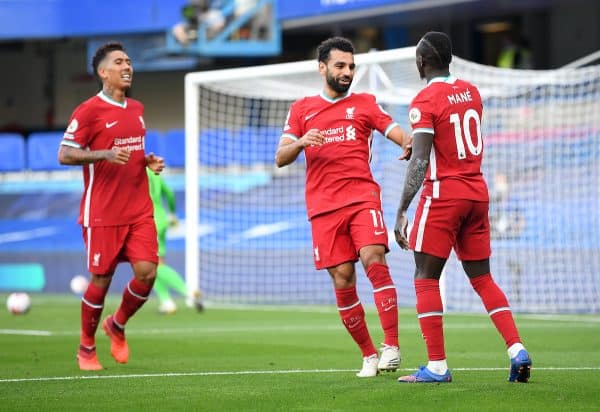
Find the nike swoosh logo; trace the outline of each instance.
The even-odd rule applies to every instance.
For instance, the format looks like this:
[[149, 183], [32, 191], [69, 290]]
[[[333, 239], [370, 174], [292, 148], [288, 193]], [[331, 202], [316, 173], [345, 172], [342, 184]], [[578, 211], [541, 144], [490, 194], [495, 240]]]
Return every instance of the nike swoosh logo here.
[[384, 308], [383, 311], [386, 312], [391, 310], [395, 308], [395, 306], [389, 306], [391, 307]]
[[117, 124], [118, 122], [119, 121], [116, 121], [112, 122], [108, 123], [110, 122], [108, 122], [105, 124], [106, 128], [110, 128]]
[[375, 231], [374, 234], [376, 235], [380, 235], [386, 233], [385, 231]]
[[305, 116], [305, 120], [309, 120], [310, 119], [318, 114], [318, 112], [314, 112], [316, 113], [313, 113], [309, 115]]

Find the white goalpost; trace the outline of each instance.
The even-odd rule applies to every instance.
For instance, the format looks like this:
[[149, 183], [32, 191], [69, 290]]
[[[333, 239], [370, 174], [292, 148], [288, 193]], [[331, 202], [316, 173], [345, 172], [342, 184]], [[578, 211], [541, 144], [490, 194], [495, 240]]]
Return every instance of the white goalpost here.
[[[274, 155], [290, 103], [299, 98], [320, 93], [321, 81], [315, 60], [244, 68], [188, 73], [185, 78], [186, 180], [186, 232], [185, 263], [186, 281], [192, 289], [201, 289], [207, 302], [271, 304], [333, 304], [329, 276], [313, 268], [309, 224], [304, 206], [304, 161], [301, 155], [294, 164], [278, 170], [274, 164]], [[600, 312], [600, 161], [600, 66], [542, 71], [509, 70], [480, 65], [454, 57], [450, 72], [478, 86], [484, 100], [483, 131], [485, 148], [484, 171], [490, 190], [490, 220], [492, 224], [492, 274], [508, 295], [514, 310], [525, 312]], [[408, 131], [407, 108], [411, 99], [424, 86], [415, 69], [414, 47], [355, 55], [357, 69], [351, 91], [370, 91], [404, 129]], [[394, 243], [391, 231], [407, 163], [396, 160], [401, 151], [381, 136], [375, 136], [371, 169], [382, 188], [384, 213], [390, 234], [390, 252], [387, 257], [402, 306], [414, 306], [412, 253], [403, 251]], [[482, 311], [481, 303], [466, 280], [460, 264], [452, 254], [445, 269], [445, 306], [450, 311]], [[360, 300], [372, 302], [370, 286], [358, 264]]]

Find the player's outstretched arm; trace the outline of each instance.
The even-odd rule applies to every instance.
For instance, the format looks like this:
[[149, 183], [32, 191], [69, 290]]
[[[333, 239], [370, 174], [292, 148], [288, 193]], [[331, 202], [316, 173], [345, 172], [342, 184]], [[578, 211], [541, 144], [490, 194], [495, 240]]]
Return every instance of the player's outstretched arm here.
[[92, 163], [103, 160], [118, 164], [125, 164], [128, 162], [130, 155], [130, 151], [119, 148], [114, 148], [111, 150], [96, 150], [92, 151], [64, 145], [60, 145], [58, 153], [58, 160], [61, 165], [83, 165]]
[[400, 247], [404, 249], [408, 249], [408, 244], [407, 231], [408, 221], [406, 214], [408, 208], [414, 197], [419, 190], [425, 177], [429, 163], [430, 154], [433, 143], [433, 134], [425, 133], [418, 133], [414, 136], [413, 147], [413, 154], [407, 169], [404, 186], [397, 213], [394, 231], [396, 240]]
[[275, 161], [278, 167], [283, 167], [293, 162], [304, 148], [310, 146], [319, 146], [323, 144], [324, 138], [318, 129], [311, 129], [303, 136], [298, 141], [288, 137], [284, 137], [280, 140], [275, 157]]

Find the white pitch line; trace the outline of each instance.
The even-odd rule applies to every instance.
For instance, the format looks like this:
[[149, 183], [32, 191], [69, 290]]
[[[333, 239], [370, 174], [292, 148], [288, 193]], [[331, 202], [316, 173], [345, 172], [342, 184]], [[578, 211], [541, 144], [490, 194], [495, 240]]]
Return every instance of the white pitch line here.
[[[128, 335], [148, 335], [185, 334], [205, 334], [234, 333], [255, 332], [292, 333], [296, 332], [301, 333], [309, 331], [336, 331], [343, 330], [342, 324], [320, 325], [275, 325], [253, 326], [205, 327], [205, 326], [181, 328], [143, 329], [138, 329], [134, 328], [128, 329]], [[12, 329], [0, 329], [0, 335], [63, 336], [77, 336], [81, 333], [77, 330], [63, 331], [24, 330]], [[464, 323], [453, 323], [449, 322], [443, 326], [445, 330], [469, 330], [488, 329], [492, 327], [489, 324], [485, 323], [478, 324]], [[572, 322], [559, 326], [562, 328], [597, 328], [596, 323], [578, 323]], [[530, 324], [523, 328], [528, 329], [539, 329], [546, 328], [549, 326], [542, 324]], [[414, 330], [420, 327], [416, 324], [402, 325], [402, 330]]]
[[[0, 379], [0, 384], [5, 383], [36, 382], [55, 381], [99, 380], [110, 379], [166, 378], [177, 377], [218, 376], [253, 375], [273, 375], [300, 374], [345, 373], [356, 372], [356, 369], [313, 369], [311, 370], [266, 370], [244, 371], [226, 371], [204, 372], [183, 372], [144, 374], [108, 375], [89, 375], [75, 376], [27, 378]], [[534, 371], [600, 371], [600, 366], [596, 367], [536, 367]], [[480, 372], [495, 371], [504, 371], [508, 368], [489, 367], [491, 368], [452, 368], [453, 371]], [[397, 371], [407, 371], [412, 372], [416, 368], [401, 368]]]
[[0, 329], [0, 335], [19, 335], [40, 336], [49, 336], [53, 335], [53, 333], [49, 331], [35, 330], [28, 330], [8, 329]]

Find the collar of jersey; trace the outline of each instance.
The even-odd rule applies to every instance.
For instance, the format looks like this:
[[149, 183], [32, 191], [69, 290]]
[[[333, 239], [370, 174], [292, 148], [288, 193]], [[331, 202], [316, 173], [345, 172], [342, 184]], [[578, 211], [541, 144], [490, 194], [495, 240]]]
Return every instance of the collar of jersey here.
[[334, 99], [329, 98], [324, 92], [325, 91], [321, 91], [320, 96], [322, 98], [327, 101], [331, 103], [335, 103], [336, 102], [344, 99], [350, 96], [351, 94], [352, 93], [348, 92], [344, 95], [336, 98]]
[[451, 75], [447, 76], [443, 76], [435, 77], [430, 80], [427, 85], [438, 82], [442, 82], [450, 84], [453, 84], [457, 79], [455, 76]]
[[102, 90], [96, 95], [104, 101], [108, 103], [122, 108], [126, 108], [127, 106], [127, 98], [123, 103], [115, 101], [105, 94], [104, 94]]

